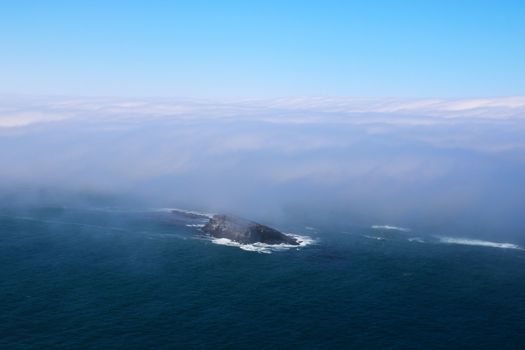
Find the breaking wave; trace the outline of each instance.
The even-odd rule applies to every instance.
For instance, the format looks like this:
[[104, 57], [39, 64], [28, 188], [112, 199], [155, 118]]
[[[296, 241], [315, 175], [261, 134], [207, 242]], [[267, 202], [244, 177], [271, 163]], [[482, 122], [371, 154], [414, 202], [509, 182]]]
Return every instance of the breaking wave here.
[[475, 246], [490, 247], [495, 248], [510, 249], [514, 249], [525, 250], [518, 245], [511, 243], [494, 242], [472, 239], [463, 238], [445, 237], [436, 237], [439, 239], [440, 243], [451, 244], [466, 245]]
[[293, 248], [298, 249], [302, 248], [315, 243], [314, 239], [308, 236], [304, 236], [295, 234], [288, 233], [285, 235], [295, 238], [299, 243], [299, 245], [281, 244], [269, 244], [258, 242], [250, 244], [244, 244], [225, 238], [211, 238], [211, 242], [215, 244], [236, 247], [246, 251], [269, 254], [273, 252], [285, 251]]
[[374, 236], [366, 235], [362, 235], [363, 237], [371, 239], [378, 240], [382, 241], [386, 239], [384, 237]]
[[160, 212], [167, 212], [169, 213], [174, 212], [178, 212], [184, 214], [192, 215], [209, 218], [211, 219], [211, 218], [216, 214], [212, 213], [201, 212], [193, 210], [188, 210], [176, 208], [156, 208], [151, 210], [151, 211]]
[[372, 229], [383, 230], [393, 230], [405, 232], [409, 232], [410, 230], [411, 229], [400, 227], [388, 225], [375, 225], [371, 226]]

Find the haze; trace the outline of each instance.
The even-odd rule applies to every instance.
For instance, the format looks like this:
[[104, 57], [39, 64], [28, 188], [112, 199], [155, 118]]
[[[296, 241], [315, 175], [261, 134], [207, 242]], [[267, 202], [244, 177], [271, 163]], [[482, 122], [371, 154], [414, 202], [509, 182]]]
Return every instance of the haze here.
[[269, 221], [300, 220], [308, 224], [392, 224], [440, 232], [498, 236], [517, 236], [525, 227], [522, 209], [525, 204], [525, 97], [487, 99], [417, 99], [296, 98], [265, 100], [241, 100], [225, 102], [141, 99], [3, 98], [0, 116], [0, 148], [2, 193], [13, 202], [71, 205], [75, 197], [97, 196], [123, 199], [110, 205], [175, 206], [219, 212], [231, 212]]

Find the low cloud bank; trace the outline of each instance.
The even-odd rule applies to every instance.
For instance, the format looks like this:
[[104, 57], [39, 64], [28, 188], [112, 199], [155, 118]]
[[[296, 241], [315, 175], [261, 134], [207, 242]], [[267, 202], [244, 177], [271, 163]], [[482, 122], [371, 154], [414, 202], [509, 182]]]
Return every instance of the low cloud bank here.
[[525, 200], [525, 97], [460, 100], [427, 100], [308, 98], [214, 102], [198, 100], [82, 99], [51, 97], [0, 97], [0, 186], [4, 193], [35, 189], [61, 193], [96, 193], [101, 195], [134, 196], [154, 205], [186, 205], [214, 211], [230, 211], [256, 218], [277, 220], [296, 216], [317, 225], [337, 220], [360, 223], [386, 222], [407, 226], [442, 228], [452, 224], [459, 228], [484, 231], [524, 232], [525, 220], [521, 213]]

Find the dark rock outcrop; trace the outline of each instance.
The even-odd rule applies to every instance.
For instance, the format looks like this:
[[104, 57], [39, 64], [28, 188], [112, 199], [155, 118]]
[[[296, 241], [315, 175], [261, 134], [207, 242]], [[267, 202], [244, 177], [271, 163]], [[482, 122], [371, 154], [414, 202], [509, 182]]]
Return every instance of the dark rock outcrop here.
[[284, 244], [297, 245], [300, 243], [294, 238], [286, 235], [272, 228], [248, 220], [227, 215], [214, 215], [206, 225], [201, 229], [205, 232], [216, 238], [225, 238], [244, 244], [249, 244], [259, 242], [269, 244]]

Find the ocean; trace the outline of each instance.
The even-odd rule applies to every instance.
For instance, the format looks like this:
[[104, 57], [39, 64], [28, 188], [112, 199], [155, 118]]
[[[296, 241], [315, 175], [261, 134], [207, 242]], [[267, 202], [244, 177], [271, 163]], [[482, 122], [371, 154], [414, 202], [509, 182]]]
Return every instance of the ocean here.
[[229, 242], [213, 240], [201, 233], [200, 223], [174, 220], [166, 210], [102, 208], [54, 208], [4, 209], [0, 213], [0, 349], [359, 349], [525, 349], [525, 253], [520, 242], [492, 241], [469, 238], [469, 235], [446, 236], [378, 223], [370, 226], [307, 227], [302, 222], [293, 222], [279, 229], [304, 237], [302, 247], [239, 246]]

